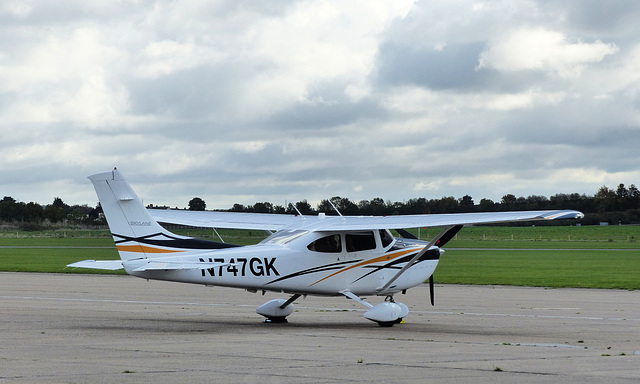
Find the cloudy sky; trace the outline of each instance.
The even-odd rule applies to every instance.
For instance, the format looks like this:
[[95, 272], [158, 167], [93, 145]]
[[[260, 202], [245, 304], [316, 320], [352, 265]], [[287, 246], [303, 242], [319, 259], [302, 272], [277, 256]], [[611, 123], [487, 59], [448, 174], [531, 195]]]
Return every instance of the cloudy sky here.
[[209, 209], [266, 201], [276, 204], [306, 199], [313, 203], [338, 195], [356, 201], [378, 197], [396, 202], [416, 197], [472, 196], [477, 203], [482, 197], [498, 201], [507, 193], [523, 196], [578, 192], [593, 195], [601, 185], [640, 184], [640, 3], [636, 1], [566, 0], [295, 1], [207, 0], [181, 1], [109, 0], [3, 0], [0, 11], [0, 195], [48, 205], [57, 195], [70, 204], [96, 204], [97, 199], [86, 175], [118, 167], [146, 202], [184, 207], [193, 196], [203, 197]]

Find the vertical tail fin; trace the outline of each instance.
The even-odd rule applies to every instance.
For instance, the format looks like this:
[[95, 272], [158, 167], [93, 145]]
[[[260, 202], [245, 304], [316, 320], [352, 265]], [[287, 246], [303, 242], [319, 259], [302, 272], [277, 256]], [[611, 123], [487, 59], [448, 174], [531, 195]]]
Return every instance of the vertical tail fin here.
[[115, 242], [122, 260], [145, 258], [147, 253], [171, 252], [173, 251], [147, 246], [160, 240], [174, 239], [178, 237], [160, 226], [149, 214], [139, 198], [116, 168], [112, 171], [99, 173], [89, 176], [93, 184]]
[[122, 260], [157, 257], [179, 252], [199, 251], [230, 247], [234, 245], [220, 243], [176, 235], [159, 225], [150, 215], [139, 198], [116, 168], [112, 171], [99, 173], [89, 176], [94, 186], [114, 240]]

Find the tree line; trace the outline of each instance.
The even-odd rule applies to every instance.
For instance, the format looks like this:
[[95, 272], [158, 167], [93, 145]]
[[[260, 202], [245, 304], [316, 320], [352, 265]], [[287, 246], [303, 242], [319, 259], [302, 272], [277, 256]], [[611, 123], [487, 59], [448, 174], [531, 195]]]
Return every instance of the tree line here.
[[[557, 194], [550, 197], [535, 195], [524, 197], [517, 197], [512, 194], [505, 194], [498, 203], [484, 197], [477, 204], [469, 194], [459, 198], [450, 196], [437, 199], [413, 198], [403, 202], [392, 202], [378, 197], [370, 200], [362, 200], [357, 202], [338, 196], [323, 200], [314, 208], [305, 199], [285, 206], [275, 205], [269, 202], [257, 202], [252, 205], [235, 204], [225, 211], [236, 212], [271, 213], [315, 215], [322, 211], [329, 215], [337, 214], [336, 209], [343, 215], [367, 216], [376, 215], [429, 214], [483, 212], [521, 210], [569, 209], [581, 210], [586, 215], [582, 222], [585, 226], [606, 222], [610, 224], [640, 224], [640, 192], [633, 184], [628, 187], [620, 183], [616, 189], [603, 186], [592, 196], [577, 193], [565, 194]], [[79, 225], [105, 225], [100, 204], [95, 207], [84, 205], [68, 205], [57, 196], [52, 203], [44, 206], [33, 202], [26, 203], [16, 201], [13, 197], [5, 196], [0, 202], [0, 221], [6, 223], [17, 223], [23, 230], [40, 229], [43, 225], [59, 223]], [[206, 202], [198, 196], [189, 201], [188, 209], [201, 211], [206, 209]], [[149, 205], [153, 208], [169, 208]]]
[[[378, 216], [392, 215], [460, 213], [527, 210], [572, 209], [586, 213], [582, 224], [591, 225], [606, 222], [612, 224], [640, 224], [640, 192], [633, 184], [628, 187], [620, 183], [616, 189], [603, 186], [592, 196], [577, 193], [565, 194], [556, 194], [550, 197], [535, 195], [524, 197], [517, 197], [512, 194], [505, 194], [498, 203], [484, 197], [477, 204], [469, 194], [459, 198], [449, 196], [438, 199], [414, 198], [404, 202], [392, 202], [377, 198], [357, 202], [338, 196], [323, 200], [314, 208], [305, 199], [285, 206], [275, 205], [269, 202], [258, 202], [253, 205], [234, 204], [228, 211], [237, 212], [302, 214], [303, 215], [315, 215], [321, 212], [333, 215], [337, 214], [336, 209], [343, 215], [367, 216], [371, 215]], [[201, 198], [198, 198], [197, 210], [205, 210], [206, 203]], [[190, 204], [190, 209], [194, 209]]]
[[88, 225], [104, 224], [100, 219], [101, 208], [99, 206], [92, 208], [86, 205], [76, 205], [70, 206], [65, 203], [58, 197], [54, 198], [52, 203], [44, 206], [34, 202], [25, 203], [16, 201], [13, 197], [5, 196], [0, 202], [0, 222], [7, 223], [18, 223], [23, 230], [36, 230], [41, 229], [43, 225], [61, 223], [66, 223]]

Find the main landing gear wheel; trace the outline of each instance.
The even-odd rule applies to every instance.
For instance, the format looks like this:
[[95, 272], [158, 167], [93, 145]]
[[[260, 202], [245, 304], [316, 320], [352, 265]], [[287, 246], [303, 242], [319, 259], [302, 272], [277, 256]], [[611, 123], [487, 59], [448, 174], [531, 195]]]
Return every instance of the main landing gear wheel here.
[[288, 300], [280, 299], [274, 299], [265, 303], [256, 309], [256, 312], [266, 318], [265, 323], [288, 323], [286, 317], [290, 315], [293, 311], [294, 307], [292, 303], [302, 295], [299, 294], [293, 294]]

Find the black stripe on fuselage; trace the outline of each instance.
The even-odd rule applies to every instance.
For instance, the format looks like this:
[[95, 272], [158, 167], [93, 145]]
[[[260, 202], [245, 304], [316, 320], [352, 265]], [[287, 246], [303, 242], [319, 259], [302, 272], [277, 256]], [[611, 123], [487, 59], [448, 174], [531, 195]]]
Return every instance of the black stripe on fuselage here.
[[318, 272], [328, 271], [341, 269], [350, 264], [358, 263], [363, 260], [359, 260], [347, 261], [344, 262], [334, 263], [322, 266], [315, 267], [300, 271], [287, 275], [266, 283], [266, 285], [285, 280], [296, 277]]
[[[373, 268], [373, 270], [367, 273], [352, 282], [354, 283], [372, 274], [381, 270], [388, 269], [395, 269], [399, 270], [403, 268], [396, 265], [406, 263], [410, 261], [417, 253], [413, 253], [403, 257], [393, 260], [388, 263], [381, 266], [377, 266], [371, 265], [363, 266], [363, 268]], [[426, 251], [420, 258], [414, 262], [414, 265], [422, 261], [431, 260], [438, 260], [440, 255], [439, 249], [434, 249]]]
[[[142, 244], [174, 248], [201, 250], [214, 249], [220, 249], [236, 247], [240, 247], [240, 245], [230, 244], [194, 238], [179, 238], [168, 235], [164, 233], [158, 233], [140, 237], [130, 237], [116, 234], [112, 234], [122, 240], [116, 240], [115, 243], [118, 244], [125, 242], [137, 242]], [[163, 237], [165, 239], [150, 239], [159, 236]]]

